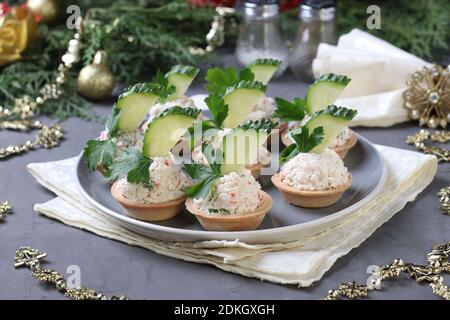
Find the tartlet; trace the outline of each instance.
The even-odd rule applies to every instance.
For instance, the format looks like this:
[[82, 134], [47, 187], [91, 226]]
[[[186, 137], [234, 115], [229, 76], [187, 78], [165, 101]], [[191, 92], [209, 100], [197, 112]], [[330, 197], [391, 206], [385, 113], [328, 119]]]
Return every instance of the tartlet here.
[[128, 215], [136, 219], [144, 221], [161, 221], [170, 219], [176, 216], [184, 209], [185, 205], [186, 197], [182, 196], [176, 199], [165, 202], [159, 203], [147, 204], [137, 203], [124, 198], [119, 189], [119, 183], [115, 182], [111, 188], [111, 193], [114, 199], [120, 203]]
[[198, 209], [194, 204], [191, 198], [186, 199], [186, 207], [189, 212], [196, 216], [201, 225], [205, 230], [212, 231], [237, 231], [254, 230], [258, 228], [262, 222], [266, 214], [272, 208], [272, 197], [263, 191], [263, 199], [261, 204], [255, 211], [242, 214], [218, 215], [214, 215], [206, 213]]
[[347, 182], [336, 187], [332, 189], [311, 191], [307, 190], [299, 190], [292, 187], [282, 182], [279, 177], [279, 172], [271, 178], [273, 184], [279, 189], [282, 194], [283, 198], [288, 202], [296, 206], [308, 208], [320, 208], [329, 206], [337, 202], [342, 196], [345, 191], [351, 186], [352, 182], [352, 177], [350, 173], [349, 173]]
[[[330, 147], [330, 150], [331, 149], [337, 153], [341, 159], [344, 159], [350, 149], [354, 147], [356, 145], [358, 138], [357, 134], [353, 131], [354, 130], [349, 129], [350, 135], [351, 135], [347, 142], [344, 145], [336, 147]], [[281, 139], [284, 145], [287, 146], [291, 145], [293, 142], [289, 139], [288, 135], [289, 131], [285, 129], [285, 131], [281, 133]]]

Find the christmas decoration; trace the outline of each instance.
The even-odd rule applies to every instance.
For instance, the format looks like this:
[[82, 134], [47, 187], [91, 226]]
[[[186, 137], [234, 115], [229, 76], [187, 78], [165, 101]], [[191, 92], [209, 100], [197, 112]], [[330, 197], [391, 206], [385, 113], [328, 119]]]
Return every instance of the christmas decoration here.
[[93, 289], [87, 288], [68, 288], [63, 275], [55, 270], [51, 269], [43, 269], [41, 266], [40, 260], [46, 257], [47, 253], [28, 247], [21, 247], [16, 251], [16, 255], [14, 259], [14, 267], [16, 268], [24, 266], [30, 269], [33, 277], [42, 282], [46, 282], [51, 284], [68, 298], [75, 300], [127, 300], [127, 296], [113, 296], [109, 299], [103, 294], [97, 292]]
[[450, 215], [450, 186], [449, 186], [442, 188], [437, 194], [437, 195], [441, 204], [441, 210], [445, 211], [446, 213]]
[[395, 259], [393, 263], [382, 267], [378, 267], [373, 270], [372, 275], [369, 279], [367, 284], [359, 284], [355, 282], [342, 283], [337, 289], [330, 290], [324, 300], [336, 300], [340, 298], [344, 298], [353, 299], [367, 296], [370, 290], [380, 289], [382, 281], [398, 278], [402, 273], [406, 273], [413, 279], [420, 283], [428, 283], [432, 289], [433, 293], [446, 300], [450, 300], [450, 289], [444, 284], [444, 280], [441, 274], [450, 273], [450, 263], [449, 259], [450, 249], [450, 242], [434, 246], [432, 250], [427, 256], [428, 265], [426, 266], [410, 263], [406, 263], [401, 259]]
[[6, 214], [11, 212], [11, 206], [8, 201], [0, 201], [0, 220], [2, 220]]
[[[65, 8], [69, 5], [79, 5], [85, 18], [77, 39], [71, 39], [73, 33], [62, 19], [58, 19], [51, 25], [40, 24], [38, 28], [39, 38], [36, 44], [22, 53], [24, 59], [4, 67], [0, 73], [0, 83], [11, 83], [15, 85], [3, 87], [0, 93], [0, 105], [4, 112], [14, 113], [16, 100], [27, 95], [33, 104], [40, 93], [41, 85], [50, 84], [58, 77], [59, 70], [55, 71], [59, 66], [55, 63], [67, 49], [62, 63], [71, 62], [71, 68], [67, 70], [64, 78], [57, 90], [60, 94], [37, 105], [34, 112], [64, 119], [73, 115], [88, 120], [98, 118], [89, 109], [90, 103], [77, 91], [77, 77], [81, 68], [91, 64], [97, 51], [106, 51], [108, 55], [108, 65], [117, 80], [126, 85], [140, 81], [148, 81], [158, 69], [165, 70], [175, 64], [186, 64], [195, 65], [201, 59], [205, 59], [216, 46], [223, 43], [223, 28], [217, 32], [213, 30], [207, 40], [206, 36], [211, 28], [211, 24], [220, 26], [225, 23], [230, 34], [236, 33], [236, 14], [223, 13], [223, 20], [216, 17], [220, 14], [210, 7], [199, 7], [193, 8], [184, 0], [165, 1], [157, 0], [144, 0], [131, 4], [126, 0], [109, 1], [99, 0], [63, 0], [58, 1], [60, 8]], [[4, 120], [2, 116], [0, 111], [0, 121]], [[80, 40], [83, 44], [81, 51]]]
[[100, 100], [110, 96], [115, 84], [115, 78], [107, 65], [106, 58], [106, 51], [98, 51], [96, 54], [92, 63], [82, 68], [78, 77], [78, 91], [85, 97], [92, 100]]
[[14, 8], [10, 8], [5, 3], [0, 8], [0, 66], [13, 62], [21, 58], [21, 53], [35, 40], [37, 27], [34, 17], [31, 12], [26, 6], [22, 6]]
[[419, 119], [419, 125], [426, 125], [430, 128], [435, 128], [439, 126], [445, 129], [450, 120], [450, 66], [445, 69], [435, 64], [432, 68], [423, 67], [420, 71], [416, 71], [407, 82], [408, 88], [404, 93], [404, 105], [409, 111], [410, 117], [415, 120]]
[[426, 154], [431, 154], [436, 156], [439, 162], [446, 162], [450, 161], [450, 150], [442, 147], [434, 146], [429, 146], [424, 143], [429, 140], [440, 143], [445, 143], [450, 141], [450, 131], [435, 131], [433, 134], [426, 130], [421, 130], [413, 135], [407, 137], [406, 142], [407, 144], [414, 145], [418, 151], [420, 151]]
[[53, 22], [58, 16], [59, 11], [58, 2], [55, 0], [28, 0], [27, 5], [40, 19], [40, 21], [47, 24]]

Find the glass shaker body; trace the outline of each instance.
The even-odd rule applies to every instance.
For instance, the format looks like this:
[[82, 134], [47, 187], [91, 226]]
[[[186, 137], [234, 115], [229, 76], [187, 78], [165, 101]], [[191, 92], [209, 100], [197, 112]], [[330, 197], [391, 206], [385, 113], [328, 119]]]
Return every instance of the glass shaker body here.
[[[268, 9], [261, 8], [254, 14], [248, 12], [247, 7], [244, 17], [244, 21], [238, 37], [236, 49], [236, 56], [240, 64], [247, 65], [256, 59], [263, 58], [273, 58], [281, 61], [282, 63], [277, 72], [274, 76], [276, 77], [282, 74], [286, 69], [288, 65], [289, 53], [286, 40], [282, 31], [280, 18], [278, 12], [278, 3], [275, 12], [264, 14]], [[275, 5], [268, 5], [263, 7], [272, 7]]]
[[320, 43], [336, 44], [337, 40], [336, 31], [336, 22], [334, 18], [334, 8], [320, 9], [307, 9], [310, 10], [314, 10], [315, 12], [309, 12], [306, 16], [302, 10], [307, 10], [302, 6], [300, 14], [300, 21], [296, 36], [290, 56], [289, 61], [289, 67], [296, 76], [307, 81], [313, 81], [312, 63], [317, 53], [317, 48]]

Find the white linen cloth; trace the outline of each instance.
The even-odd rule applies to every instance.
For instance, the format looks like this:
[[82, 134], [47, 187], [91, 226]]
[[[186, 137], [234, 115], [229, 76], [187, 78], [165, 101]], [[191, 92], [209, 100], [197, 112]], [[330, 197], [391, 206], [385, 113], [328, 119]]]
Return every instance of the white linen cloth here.
[[352, 79], [340, 98], [335, 105], [354, 108], [358, 110], [358, 114], [350, 126], [367, 126], [386, 127], [409, 120], [407, 110], [403, 105], [403, 93], [407, 87], [406, 82], [414, 72], [424, 66], [431, 67], [429, 63], [392, 45], [387, 42], [358, 29], [355, 29], [339, 38], [337, 46], [321, 43], [318, 48], [317, 55], [313, 62], [313, 73], [316, 78], [325, 73], [333, 73], [346, 75]]
[[35, 211], [71, 226], [86, 230], [107, 238], [118, 240], [128, 244], [142, 247], [164, 255], [192, 262], [211, 264], [223, 270], [250, 277], [282, 284], [294, 284], [305, 287], [320, 279], [336, 260], [358, 246], [378, 228], [411, 201], [432, 181], [437, 170], [437, 161], [435, 157], [405, 150], [381, 146], [377, 146], [387, 164], [388, 172], [386, 183], [372, 201], [357, 210], [346, 220], [331, 229], [306, 238], [300, 235], [295, 242], [254, 245], [244, 244], [237, 239], [233, 241], [206, 241], [195, 243], [175, 243], [150, 239], [114, 224], [82, 197], [75, 183], [76, 157], [59, 161], [42, 163], [31, 163], [26, 167], [41, 185], [55, 193], [57, 197], [45, 203], [35, 205]]

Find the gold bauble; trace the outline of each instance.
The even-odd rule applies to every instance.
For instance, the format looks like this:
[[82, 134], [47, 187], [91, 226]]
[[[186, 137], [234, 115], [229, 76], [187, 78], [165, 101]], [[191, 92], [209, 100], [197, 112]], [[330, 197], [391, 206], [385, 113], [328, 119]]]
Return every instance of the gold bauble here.
[[40, 21], [47, 24], [53, 22], [58, 16], [59, 11], [58, 2], [55, 0], [29, 0], [27, 1], [27, 5], [33, 12], [33, 13], [40, 17]]
[[101, 100], [110, 97], [115, 84], [115, 78], [106, 63], [106, 51], [98, 51], [94, 57], [93, 63], [82, 68], [78, 77], [78, 90], [81, 95], [92, 100]]

